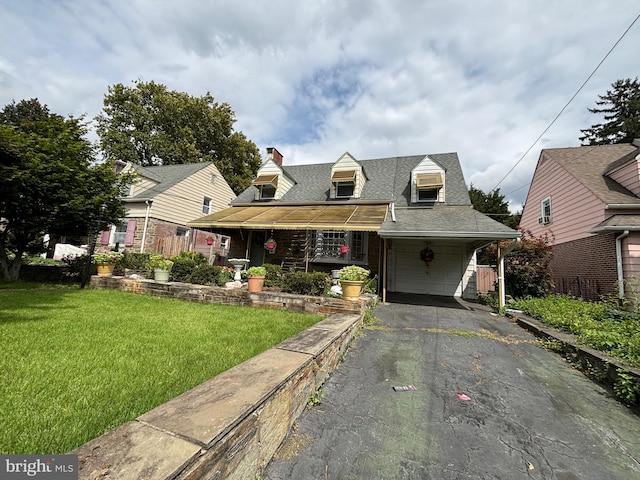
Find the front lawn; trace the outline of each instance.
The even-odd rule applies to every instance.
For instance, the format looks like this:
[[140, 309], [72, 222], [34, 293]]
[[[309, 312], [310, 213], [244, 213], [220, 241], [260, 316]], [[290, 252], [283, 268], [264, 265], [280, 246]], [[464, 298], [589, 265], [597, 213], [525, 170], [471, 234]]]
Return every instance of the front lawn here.
[[192, 303], [178, 300], [150, 297], [112, 290], [57, 288], [21, 283], [14, 288], [6, 284], [0, 286], [0, 428], [0, 454], [65, 453], [161, 404], [212, 377], [262, 352], [318, 322], [319, 316], [277, 310]]

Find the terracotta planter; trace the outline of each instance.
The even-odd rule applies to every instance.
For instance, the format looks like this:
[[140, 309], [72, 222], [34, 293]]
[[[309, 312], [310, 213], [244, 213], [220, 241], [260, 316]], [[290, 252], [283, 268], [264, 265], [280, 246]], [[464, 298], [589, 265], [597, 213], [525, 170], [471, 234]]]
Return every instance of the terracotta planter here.
[[256, 276], [252, 275], [247, 277], [248, 291], [252, 293], [257, 293], [262, 291], [264, 283], [265, 275], [260, 276]]
[[108, 277], [113, 276], [114, 268], [115, 268], [115, 264], [97, 264], [97, 275], [100, 277]]
[[340, 280], [340, 284], [342, 289], [342, 293], [343, 299], [348, 300], [358, 300], [361, 292], [362, 287], [365, 282], [361, 281], [354, 281]]

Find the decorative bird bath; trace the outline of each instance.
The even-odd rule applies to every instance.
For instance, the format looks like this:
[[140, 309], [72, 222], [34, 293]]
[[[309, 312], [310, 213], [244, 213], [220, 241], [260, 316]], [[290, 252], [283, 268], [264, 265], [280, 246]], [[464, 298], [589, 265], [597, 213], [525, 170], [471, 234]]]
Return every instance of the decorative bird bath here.
[[228, 260], [228, 263], [233, 266], [235, 270], [235, 274], [234, 279], [236, 281], [241, 281], [241, 272], [243, 269], [250, 261], [249, 259], [245, 259], [233, 258]]

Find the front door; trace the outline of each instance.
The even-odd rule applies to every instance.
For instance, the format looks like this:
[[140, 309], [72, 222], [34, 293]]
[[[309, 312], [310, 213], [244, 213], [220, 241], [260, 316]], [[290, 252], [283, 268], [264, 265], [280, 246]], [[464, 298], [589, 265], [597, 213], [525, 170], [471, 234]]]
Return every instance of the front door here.
[[264, 244], [266, 240], [266, 231], [262, 230], [251, 230], [250, 246], [249, 251], [250, 266], [259, 266], [264, 264], [265, 257], [265, 253]]

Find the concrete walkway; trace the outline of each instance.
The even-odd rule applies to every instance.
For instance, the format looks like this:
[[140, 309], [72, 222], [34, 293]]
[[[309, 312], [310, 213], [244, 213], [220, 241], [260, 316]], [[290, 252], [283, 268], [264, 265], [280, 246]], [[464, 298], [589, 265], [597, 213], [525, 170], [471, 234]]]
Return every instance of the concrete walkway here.
[[[406, 302], [380, 305], [375, 312], [381, 322], [368, 328], [355, 340], [345, 360], [325, 384], [323, 401], [300, 417], [297, 427], [263, 475], [264, 480], [289, 479], [504, 479], [608, 480], [640, 478], [640, 417], [611, 397], [609, 393], [566, 364], [560, 356], [536, 346], [534, 337], [506, 318], [493, 316], [480, 306], [449, 301], [433, 306], [415, 304], [415, 297], [393, 299]], [[415, 385], [415, 390], [395, 392], [393, 386]]]

